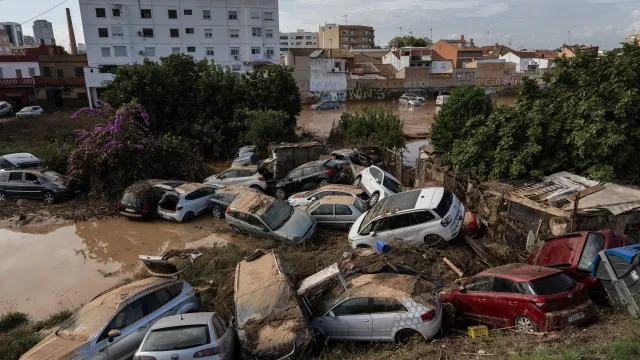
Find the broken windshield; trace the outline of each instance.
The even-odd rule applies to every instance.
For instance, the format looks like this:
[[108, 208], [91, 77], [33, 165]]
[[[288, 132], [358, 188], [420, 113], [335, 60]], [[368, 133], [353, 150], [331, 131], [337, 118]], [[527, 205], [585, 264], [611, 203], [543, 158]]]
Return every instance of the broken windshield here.
[[294, 210], [292, 206], [285, 202], [281, 201], [275, 201], [270, 208], [265, 214], [261, 215], [261, 218], [267, 225], [271, 230], [276, 230], [282, 226], [290, 217]]

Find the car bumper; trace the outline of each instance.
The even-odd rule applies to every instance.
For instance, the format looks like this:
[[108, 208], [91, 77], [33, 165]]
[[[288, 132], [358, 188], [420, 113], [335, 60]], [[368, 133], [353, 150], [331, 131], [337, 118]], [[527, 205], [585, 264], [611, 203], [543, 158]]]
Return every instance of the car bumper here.
[[[543, 322], [540, 327], [540, 331], [544, 332], [549, 331], [559, 330], [569, 326], [579, 326], [591, 323], [597, 321], [599, 317], [599, 315], [596, 308], [589, 299], [581, 304], [568, 310], [549, 312], [544, 314]], [[584, 317], [578, 320], [571, 322], [567, 321], [569, 316], [578, 314], [583, 312]]]
[[183, 216], [181, 213], [170, 212], [162, 211], [158, 210], [158, 216], [164, 219], [172, 221], [179, 222], [182, 220]]
[[120, 211], [120, 214], [123, 216], [131, 218], [141, 218], [145, 215], [144, 214], [138, 213], [133, 213], [124, 211]]
[[69, 189], [67, 190], [54, 190], [53, 193], [55, 198], [58, 199], [69, 198], [74, 196], [75, 194], [75, 192], [73, 190]]

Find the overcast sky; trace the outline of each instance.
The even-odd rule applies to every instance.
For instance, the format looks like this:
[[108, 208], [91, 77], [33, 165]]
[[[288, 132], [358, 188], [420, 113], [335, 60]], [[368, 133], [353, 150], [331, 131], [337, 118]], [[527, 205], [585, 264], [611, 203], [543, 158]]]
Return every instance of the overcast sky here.
[[[319, 24], [330, 23], [345, 24], [345, 16], [349, 24], [369, 25], [375, 28], [376, 43], [384, 47], [392, 37], [400, 35], [401, 31], [406, 35], [411, 31], [414, 36], [429, 36], [432, 27], [434, 39], [457, 38], [463, 33], [467, 39], [473, 38], [478, 46], [497, 42], [517, 48], [555, 48], [568, 41], [569, 29], [571, 33], [571, 42], [598, 45], [605, 49], [614, 48], [631, 33], [640, 33], [640, 0], [408, 0], [280, 0], [280, 31], [295, 31], [298, 27], [317, 32]], [[22, 23], [56, 5], [63, 0], [0, 0], [0, 21], [10, 21]], [[66, 22], [65, 7], [71, 7], [77, 42], [84, 42], [78, 0], [69, 0], [61, 6], [35, 19], [45, 19], [53, 23], [55, 36], [59, 44], [65, 46], [69, 44]], [[29, 35], [33, 33], [31, 20], [23, 25], [24, 33]]]

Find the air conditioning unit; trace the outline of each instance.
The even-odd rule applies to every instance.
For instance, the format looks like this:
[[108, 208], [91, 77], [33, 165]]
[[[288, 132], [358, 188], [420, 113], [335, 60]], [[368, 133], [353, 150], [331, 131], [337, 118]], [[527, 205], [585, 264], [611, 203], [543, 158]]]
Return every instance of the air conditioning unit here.
[[139, 55], [145, 55], [145, 51], [144, 50], [140, 50], [139, 53]]
[[239, 55], [234, 55], [233, 58], [233, 60], [239, 60]]
[[144, 36], [144, 32], [141, 30], [140, 30], [137, 32], [138, 36]]
[[252, 63], [249, 61], [244, 61], [243, 64], [245, 65], [249, 65]]
[[265, 55], [266, 60], [267, 59], [271, 59], [272, 56], [270, 55]]

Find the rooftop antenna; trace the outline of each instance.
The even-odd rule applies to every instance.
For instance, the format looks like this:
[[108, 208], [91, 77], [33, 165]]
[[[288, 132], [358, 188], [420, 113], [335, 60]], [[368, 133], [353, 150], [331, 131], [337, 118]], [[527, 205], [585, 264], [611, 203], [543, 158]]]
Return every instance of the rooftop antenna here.
[[489, 41], [490, 35], [490, 31], [487, 31], [487, 41], [486, 43], [488, 47], [490, 45]]
[[400, 35], [402, 38], [403, 33], [403, 29], [402, 26], [398, 29], [400, 29]]
[[345, 25], [348, 25], [348, 17], [346, 13], [343, 17], [345, 18]]

